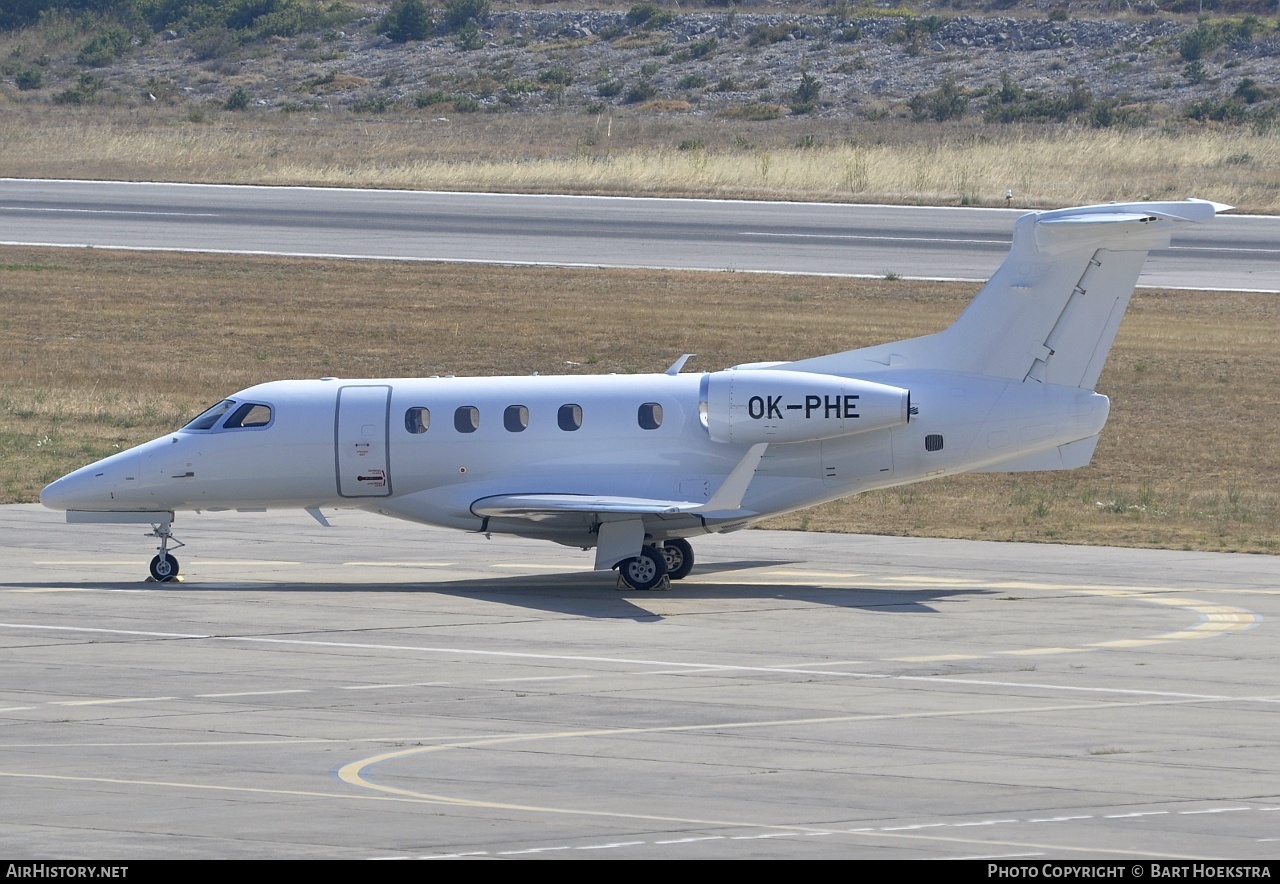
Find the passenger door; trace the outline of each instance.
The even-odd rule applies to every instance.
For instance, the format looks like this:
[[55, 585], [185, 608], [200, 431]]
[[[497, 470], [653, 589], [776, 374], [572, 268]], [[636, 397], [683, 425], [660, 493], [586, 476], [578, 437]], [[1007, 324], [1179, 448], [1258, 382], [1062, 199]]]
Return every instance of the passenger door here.
[[336, 408], [335, 435], [337, 490], [339, 496], [349, 498], [385, 497], [392, 493], [389, 465], [389, 411], [392, 388], [386, 384], [385, 385], [345, 386], [339, 389]]

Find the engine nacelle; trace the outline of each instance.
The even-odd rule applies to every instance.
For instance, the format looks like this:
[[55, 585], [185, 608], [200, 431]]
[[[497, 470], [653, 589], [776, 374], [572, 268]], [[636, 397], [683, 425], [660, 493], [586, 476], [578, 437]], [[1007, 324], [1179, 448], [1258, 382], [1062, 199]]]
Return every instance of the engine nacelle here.
[[910, 418], [910, 392], [905, 389], [867, 381], [823, 374], [771, 369], [741, 369], [716, 372], [707, 376], [705, 401], [708, 430], [712, 439], [719, 442], [753, 444], [761, 442], [780, 443], [819, 440], [905, 424]]

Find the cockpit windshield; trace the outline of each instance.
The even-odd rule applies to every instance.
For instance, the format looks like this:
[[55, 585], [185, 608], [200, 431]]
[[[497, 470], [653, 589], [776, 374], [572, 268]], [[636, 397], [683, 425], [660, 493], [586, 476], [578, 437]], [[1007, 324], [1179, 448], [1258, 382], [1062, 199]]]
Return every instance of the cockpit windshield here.
[[210, 430], [227, 411], [236, 404], [233, 400], [228, 399], [222, 401], [203, 412], [183, 428], [189, 430]]
[[[228, 398], [208, 409], [185, 426], [186, 430], [208, 431], [213, 430], [221, 423], [222, 430], [266, 427], [271, 422], [273, 414], [271, 406], [262, 403], [246, 402], [237, 402]], [[230, 410], [232, 414], [223, 421], [224, 417]]]

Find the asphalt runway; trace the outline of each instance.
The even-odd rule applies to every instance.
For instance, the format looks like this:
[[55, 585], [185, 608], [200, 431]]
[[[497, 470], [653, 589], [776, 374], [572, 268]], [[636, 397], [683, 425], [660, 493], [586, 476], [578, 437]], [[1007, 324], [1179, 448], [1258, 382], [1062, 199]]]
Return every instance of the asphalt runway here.
[[[407, 191], [5, 179], [0, 177], [0, 244], [80, 246], [535, 265], [670, 268], [882, 277], [891, 272], [905, 278], [986, 280], [1008, 253], [1014, 221], [1027, 210], [740, 201], [421, 192]], [[1138, 284], [1153, 287], [1280, 291], [1280, 217], [1228, 214], [1176, 234], [1169, 249], [1152, 252]]]
[[753, 531], [696, 540], [699, 566], [669, 592], [617, 592], [610, 575], [591, 572], [589, 553], [519, 540], [446, 532], [351, 511], [326, 511], [334, 527], [323, 528], [302, 512], [179, 515], [183, 584], [142, 582], [154, 544], [139, 526], [64, 525], [60, 514], [29, 505], [0, 507], [0, 662], [0, 853], [13, 858], [878, 858], [1275, 858], [1280, 853], [1280, 677], [1276, 636], [1280, 569], [1274, 557]]

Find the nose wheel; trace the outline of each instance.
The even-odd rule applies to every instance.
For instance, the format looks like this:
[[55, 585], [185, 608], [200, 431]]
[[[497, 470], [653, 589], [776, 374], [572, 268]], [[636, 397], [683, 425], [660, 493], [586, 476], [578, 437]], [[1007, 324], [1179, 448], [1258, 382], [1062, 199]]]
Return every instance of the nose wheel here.
[[157, 555], [151, 560], [149, 568], [151, 581], [162, 583], [180, 581], [179, 572], [179, 562], [169, 551], [169, 547], [172, 543], [176, 549], [185, 546], [172, 535], [170, 522], [152, 524], [153, 531], [143, 536], [158, 538], [160, 542]]
[[173, 555], [166, 553], [162, 556], [157, 554], [151, 561], [149, 570], [152, 579], [156, 582], [168, 582], [174, 580], [179, 574], [179, 563]]

